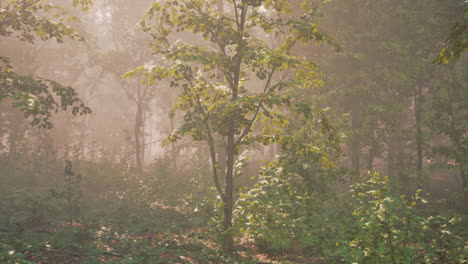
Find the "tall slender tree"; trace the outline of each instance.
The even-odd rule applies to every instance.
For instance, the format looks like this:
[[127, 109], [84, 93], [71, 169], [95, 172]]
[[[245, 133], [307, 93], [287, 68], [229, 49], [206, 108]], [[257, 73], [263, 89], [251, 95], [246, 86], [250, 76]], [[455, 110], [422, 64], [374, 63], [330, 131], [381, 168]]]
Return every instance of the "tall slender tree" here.
[[[287, 1], [261, 1], [233, 0], [225, 1], [223, 13], [217, 9], [218, 0], [187, 0], [177, 1], [158, 2], [152, 5], [142, 20], [142, 26], [153, 35], [152, 50], [167, 60], [167, 65], [142, 66], [127, 74], [132, 75], [139, 71], [145, 71], [150, 84], [156, 80], [166, 78], [171, 79], [171, 86], [180, 88], [179, 96], [173, 107], [173, 111], [181, 111], [184, 115], [184, 124], [170, 136], [168, 140], [176, 140], [187, 134], [197, 141], [206, 141], [210, 151], [214, 184], [223, 203], [223, 240], [222, 247], [225, 252], [231, 252], [233, 244], [232, 222], [233, 214], [233, 206], [236, 198], [235, 189], [236, 162], [244, 147], [256, 142], [271, 144], [278, 140], [273, 136], [287, 121], [280, 107], [295, 107], [304, 112], [310, 112], [310, 106], [299, 97], [299, 90], [321, 85], [315, 63], [293, 53], [293, 49], [298, 43], [306, 44], [312, 41], [333, 43], [318, 28], [316, 10], [324, 1], [305, 1], [302, 5], [302, 15], [297, 19], [290, 18], [293, 11]], [[219, 160], [216, 154], [215, 136], [221, 138], [224, 145], [226, 171], [220, 171]], [[263, 40], [267, 34], [273, 34], [282, 40], [278, 48], [272, 48]], [[185, 32], [191, 34], [189, 38], [177, 32]]]

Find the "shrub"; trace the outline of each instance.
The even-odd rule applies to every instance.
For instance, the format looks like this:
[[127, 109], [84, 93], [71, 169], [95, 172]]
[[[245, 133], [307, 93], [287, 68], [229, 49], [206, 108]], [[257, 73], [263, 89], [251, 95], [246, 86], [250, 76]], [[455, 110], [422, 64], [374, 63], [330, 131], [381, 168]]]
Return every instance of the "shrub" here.
[[236, 211], [236, 225], [240, 232], [252, 237], [262, 247], [271, 250], [285, 250], [302, 251], [317, 255], [326, 256], [330, 259], [336, 259], [337, 248], [343, 243], [347, 222], [345, 216], [349, 214], [336, 198], [333, 186], [336, 176], [336, 172], [326, 165], [330, 165], [329, 161], [324, 159], [324, 154], [319, 152], [304, 152], [303, 155], [284, 155], [262, 169], [258, 182], [255, 187], [245, 194], [241, 194]]
[[463, 252], [464, 248], [464, 240], [452, 231], [460, 218], [454, 217], [449, 220], [441, 216], [435, 216], [424, 217], [417, 214], [417, 208], [418, 204], [427, 202], [421, 197], [421, 190], [417, 191], [414, 196], [408, 199], [392, 190], [389, 177], [381, 177], [378, 173], [373, 173], [365, 176], [351, 187], [354, 220], [357, 226], [352, 233], [353, 239], [344, 247], [343, 254], [344, 259], [350, 263], [387, 263], [396, 264], [425, 263], [462, 263], [466, 260]]

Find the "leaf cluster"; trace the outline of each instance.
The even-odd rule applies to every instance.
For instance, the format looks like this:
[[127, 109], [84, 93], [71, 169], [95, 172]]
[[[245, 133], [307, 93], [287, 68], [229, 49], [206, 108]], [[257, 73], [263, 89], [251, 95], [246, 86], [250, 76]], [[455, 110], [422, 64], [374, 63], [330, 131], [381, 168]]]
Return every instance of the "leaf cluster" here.
[[[32, 117], [31, 125], [43, 128], [52, 128], [51, 117], [53, 113], [71, 108], [73, 115], [82, 115], [91, 113], [91, 109], [85, 105], [73, 88], [64, 86], [55, 81], [33, 76], [23, 76], [15, 72], [8, 58], [0, 57], [0, 101], [9, 98], [12, 102], [12, 106], [17, 108], [24, 113], [25, 118]], [[37, 38], [43, 41], [54, 39], [59, 43], [63, 43], [63, 39], [67, 37], [73, 40], [84, 41], [83, 37], [74, 29], [64, 23], [72, 21], [78, 21], [78, 19], [63, 8], [43, 0], [17, 0], [9, 1], [1, 0], [0, 5], [0, 36], [5, 37], [15, 35], [21, 41], [34, 43]], [[74, 5], [81, 5], [83, 9], [87, 9], [91, 4], [91, 0], [73, 0]]]
[[[169, 137], [172, 142], [185, 135], [190, 135], [196, 140], [203, 140], [215, 133], [225, 137], [230, 129], [229, 121], [234, 120], [238, 144], [249, 144], [258, 137], [247, 137], [253, 131], [254, 123], [261, 118], [277, 119], [281, 122], [285, 122], [285, 116], [277, 109], [293, 105], [294, 94], [289, 91], [315, 87], [321, 85], [316, 64], [300, 56], [292, 55], [292, 48], [298, 42], [305, 44], [311, 41], [334, 43], [319, 31], [316, 19], [312, 14], [317, 7], [308, 7], [311, 11], [296, 21], [285, 15], [292, 12], [287, 1], [229, 1], [229, 11], [221, 12], [214, 9], [214, 1], [167, 1], [153, 4], [142, 19], [141, 26], [153, 36], [152, 50], [168, 61], [171, 65], [148, 65], [139, 67], [124, 76], [129, 78], [139, 72], [144, 72], [149, 85], [157, 80], [171, 79], [171, 87], [180, 89], [179, 97], [172, 110], [171, 115], [178, 111], [184, 112], [184, 125]], [[264, 41], [261, 36], [272, 32], [283, 40], [283, 45], [274, 49]], [[178, 32], [190, 32], [196, 41], [172, 40], [179, 37]], [[262, 8], [270, 11], [261, 12]]]
[[[43, 41], [45, 40], [54, 39], [59, 43], [63, 43], [63, 39], [67, 37], [74, 40], [83, 41], [83, 37], [78, 34], [75, 29], [65, 24], [65, 22], [78, 21], [77, 17], [72, 15], [62, 7], [47, 2], [43, 0], [21, 0], [9, 1], [1, 0], [6, 4], [0, 6], [0, 36], [10, 36], [15, 34], [19, 40], [34, 43], [37, 37]], [[90, 0], [80, 1], [74, 0], [74, 4], [78, 4], [83, 2], [84, 6], [89, 6]]]
[[24, 76], [18, 75], [10, 64], [8, 58], [0, 57], [0, 101], [8, 98], [11, 102], [12, 106], [17, 108], [24, 113], [25, 118], [32, 117], [31, 125], [43, 128], [52, 128], [53, 126], [50, 120], [53, 114], [61, 111], [65, 111], [70, 108], [73, 115], [83, 115], [91, 113], [91, 109], [85, 105], [73, 88], [62, 85], [55, 81], [33, 76]]

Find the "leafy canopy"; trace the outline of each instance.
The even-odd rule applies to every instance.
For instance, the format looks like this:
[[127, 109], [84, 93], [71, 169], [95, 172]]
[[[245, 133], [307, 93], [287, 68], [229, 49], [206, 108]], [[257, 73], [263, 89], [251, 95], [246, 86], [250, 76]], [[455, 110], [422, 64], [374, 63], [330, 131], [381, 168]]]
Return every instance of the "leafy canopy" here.
[[[167, 65], [145, 65], [127, 73], [125, 77], [132, 76], [139, 72], [143, 72], [144, 80], [150, 85], [157, 80], [170, 79], [170, 87], [181, 88], [178, 97], [171, 111], [172, 116], [177, 110], [183, 113], [184, 124], [169, 137], [169, 141], [175, 141], [186, 135], [190, 136], [196, 141], [207, 140], [210, 150], [215, 186], [224, 202], [232, 204], [234, 157], [239, 156], [241, 145], [249, 145], [254, 142], [270, 144], [279, 140], [274, 135], [288, 124], [287, 114], [282, 108], [298, 108], [306, 115], [312, 112], [311, 105], [301, 98], [300, 90], [316, 87], [322, 85], [317, 65], [304, 57], [293, 54], [296, 43], [307, 44], [311, 41], [330, 43], [339, 49], [327, 35], [319, 30], [315, 13], [318, 7], [326, 1], [306, 1], [302, 4], [303, 14], [299, 19], [294, 18], [293, 9], [287, 1], [273, 1], [229, 0], [223, 10], [217, 9], [218, 1], [210, 0], [158, 1], [151, 6], [141, 21], [142, 28], [153, 36], [151, 47], [154, 53], [167, 61]], [[217, 162], [214, 144], [215, 139], [225, 143], [227, 157], [226, 180], [226, 189], [224, 193], [218, 181]], [[272, 36], [278, 45], [270, 45]]]
[[[216, 1], [199, 1], [171, 1], [154, 3], [145, 15], [141, 23], [144, 30], [150, 32], [154, 40], [151, 46], [154, 52], [167, 60], [169, 65], [149, 65], [141, 66], [126, 74], [125, 77], [133, 76], [138, 72], [144, 72], [145, 80], [150, 84], [157, 80], [171, 79], [170, 85], [181, 89], [177, 102], [173, 105], [173, 112], [179, 110], [185, 113], [184, 118], [185, 123], [170, 139], [175, 140], [186, 134], [191, 136], [196, 140], [204, 140], [213, 132], [225, 137], [229, 130], [229, 120], [235, 120], [235, 133], [237, 137], [237, 145], [250, 143], [257, 140], [266, 143], [271, 143], [266, 140], [268, 131], [257, 136], [249, 135], [256, 120], [262, 120], [265, 128], [272, 123], [287, 123], [286, 118], [282, 112], [276, 110], [281, 106], [299, 106], [301, 101], [293, 91], [321, 85], [316, 65], [304, 57], [293, 55], [293, 48], [296, 43], [306, 44], [311, 40], [333, 43], [318, 27], [314, 13], [322, 1], [306, 1], [303, 6], [307, 13], [299, 19], [289, 18], [292, 10], [286, 1], [229, 1], [225, 12], [220, 12], [215, 9]], [[268, 44], [264, 36], [271, 35], [282, 40], [281, 45], [274, 47]], [[177, 32], [189, 32], [194, 37], [184, 38]]]
[[[85, 105], [73, 88], [64, 86], [55, 81], [33, 76], [24, 76], [16, 73], [8, 58], [0, 56], [0, 101], [10, 99], [13, 107], [18, 107], [24, 114], [26, 118], [32, 117], [31, 125], [46, 128], [51, 128], [50, 116], [60, 110], [67, 110], [70, 106], [73, 115], [79, 114], [83, 115], [91, 112], [90, 108]], [[62, 7], [40, 0], [16, 0], [10, 1], [0, 0], [0, 37], [16, 36], [19, 40], [33, 44], [38, 39], [43, 41], [54, 39], [59, 43], [63, 43], [63, 39], [67, 37], [73, 40], [84, 41], [83, 37], [74, 29], [64, 23], [72, 21], [78, 21], [78, 18], [72, 15]], [[91, 5], [91, 0], [73, 0], [73, 6], [81, 6], [84, 11]]]

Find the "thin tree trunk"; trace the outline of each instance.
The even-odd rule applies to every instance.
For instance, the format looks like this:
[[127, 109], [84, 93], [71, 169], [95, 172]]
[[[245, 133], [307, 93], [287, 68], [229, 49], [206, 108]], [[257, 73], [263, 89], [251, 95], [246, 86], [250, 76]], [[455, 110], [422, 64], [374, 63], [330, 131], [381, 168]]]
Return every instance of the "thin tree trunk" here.
[[[173, 141], [171, 144], [171, 160], [174, 171], [177, 167], [177, 160], [176, 153], [175, 144]], [[171, 134], [173, 130], [174, 132], [174, 117], [171, 117], [170, 122], [171, 130]]]
[[234, 138], [234, 122], [231, 122], [231, 128], [229, 132], [226, 152], [227, 156], [226, 169], [226, 177], [225, 196], [226, 198], [224, 203], [223, 236], [223, 243], [222, 247], [224, 252], [230, 253], [232, 251], [233, 243], [233, 237], [231, 231], [232, 226], [233, 198], [234, 180], [233, 182], [234, 174], [234, 159], [235, 153]]
[[19, 139], [24, 136], [23, 135], [24, 131], [21, 131], [21, 123], [20, 119], [18, 119], [12, 122], [14, 123], [13, 130], [12, 128], [9, 132], [8, 139], [8, 148], [9, 146], [8, 155], [8, 161], [6, 164], [6, 175], [5, 179], [12, 179], [14, 176], [16, 160], [18, 159], [17, 154], [17, 147], [18, 139]]
[[462, 184], [463, 204], [463, 214], [467, 215], [468, 213], [468, 175], [463, 169], [460, 173], [461, 181], [462, 179]]
[[145, 163], [145, 155], [146, 143], [145, 139], [146, 133], [145, 135], [146, 121], [146, 111], [143, 110], [142, 113], [141, 133], [140, 138], [141, 136], [140, 147], [141, 151], [140, 158], [141, 156], [140, 160], [142, 169], [143, 172], [143, 168]]
[[367, 163], [368, 167], [368, 171], [371, 172], [373, 171], [373, 163], [375, 156], [375, 151], [376, 153], [375, 146], [371, 146], [369, 150], [368, 165]]
[[404, 156], [404, 143], [402, 143], [403, 138], [401, 134], [395, 131], [391, 131], [389, 135], [389, 139], [388, 160], [388, 176], [391, 178], [399, 178], [401, 185], [401, 191], [409, 195], [411, 190], [410, 182], [410, 178], [407, 171], [405, 170], [406, 166]]
[[12, 162], [14, 161], [16, 154], [17, 150], [16, 150], [18, 135], [19, 137], [19, 131], [21, 123], [19, 122], [18, 121], [14, 127], [13, 131], [10, 131], [8, 139], [9, 150], [8, 155], [9, 164], [13, 164]]
[[361, 116], [359, 108], [359, 102], [354, 98], [351, 103], [352, 103], [351, 116], [351, 126], [353, 131], [353, 135], [351, 139], [350, 146], [350, 151], [352, 166], [353, 174], [358, 177], [360, 173], [360, 136]]
[[[232, 253], [233, 243], [232, 227], [233, 207], [234, 175], [234, 161], [236, 152], [235, 133], [236, 121], [233, 117], [229, 122], [229, 131], [227, 137], [226, 158], [226, 178], [224, 210], [223, 229], [223, 243], [222, 248], [224, 252], [228, 253]], [[231, 103], [235, 102], [238, 98], [238, 85], [239, 81], [240, 69], [241, 62], [239, 61], [234, 80], [234, 87], [232, 87], [232, 92]]]
[[68, 179], [68, 193], [69, 211], [69, 220], [71, 225], [73, 225], [73, 215], [72, 198], [72, 191], [71, 174], [67, 175]]
[[142, 173], [141, 152], [141, 146], [140, 141], [141, 137], [140, 134], [141, 130], [142, 114], [142, 108], [141, 103], [137, 102], [137, 110], [136, 114], [134, 131], [135, 143], [136, 166], [137, 171], [140, 175]]
[[[226, 173], [226, 164], [227, 160], [226, 153], [226, 147], [223, 143], [224, 138], [222, 136], [220, 137], [221, 141], [222, 142], [214, 142], [218, 144], [216, 144], [217, 159], [219, 170], [220, 171]], [[223, 82], [223, 74], [220, 68], [218, 67], [216, 68], [217, 80], [219, 82]], [[223, 0], [218, 0], [217, 3], [217, 11], [220, 12], [224, 12], [224, 4]]]
[[[224, 173], [222, 174], [226, 173], [227, 156], [226, 155], [226, 146], [221, 142], [217, 142], [216, 150], [217, 154], [217, 159], [219, 170], [220, 171]], [[221, 141], [223, 140], [221, 137]]]
[[[234, 175], [235, 143], [235, 132], [236, 120], [229, 120], [229, 131], [227, 137], [226, 156], [225, 158], [226, 162], [225, 189], [224, 193], [223, 212], [224, 212], [223, 219], [223, 237], [222, 248], [225, 253], [231, 253], [233, 246], [232, 224], [233, 208], [233, 201], [234, 179]], [[232, 92], [231, 102], [237, 100], [238, 79], [240, 71], [240, 67], [241, 61], [238, 61], [235, 75], [237, 75], [231, 88]], [[218, 12], [224, 12], [224, 5], [223, 0], [217, 0], [217, 6]], [[218, 161], [222, 161], [224, 166], [224, 160], [219, 159]], [[242, 49], [242, 47], [238, 47], [238, 51]], [[242, 56], [238, 53], [238, 57]], [[219, 158], [223, 158], [221, 154]]]
[[398, 136], [395, 131], [391, 131], [389, 134], [388, 139], [387, 146], [388, 144], [387, 163], [387, 174], [390, 178], [394, 178], [396, 174], [396, 165], [395, 167], [396, 162], [397, 150], [398, 146], [397, 139], [398, 141]]
[[[450, 138], [452, 146], [456, 151], [458, 149], [457, 146], [459, 147], [463, 146], [463, 137], [464, 131], [459, 131], [456, 125], [455, 120], [457, 120], [456, 110], [454, 109], [456, 100], [450, 102], [448, 106], [448, 111], [450, 123], [450, 132], [447, 134]], [[462, 182], [461, 186], [462, 198], [462, 211], [464, 214], [468, 214], [468, 174], [463, 166], [463, 160], [460, 160], [455, 157], [455, 161], [459, 163], [460, 177]], [[452, 89], [448, 89], [448, 96], [451, 100], [455, 99]]]
[[153, 134], [152, 132], [154, 128], [153, 127], [153, 123], [150, 114], [149, 127], [149, 131], [148, 148], [148, 152], [150, 159], [151, 160], [153, 156], [152, 150], [154, 149], [152, 148], [153, 142]]
[[416, 125], [416, 132], [415, 136], [416, 142], [417, 158], [417, 162], [416, 166], [417, 170], [417, 188], [422, 190], [423, 186], [423, 158], [422, 139], [421, 118], [421, 114], [422, 108], [421, 110], [422, 94], [422, 84], [418, 83], [415, 96], [414, 97], [414, 103], [415, 105], [414, 110]]

